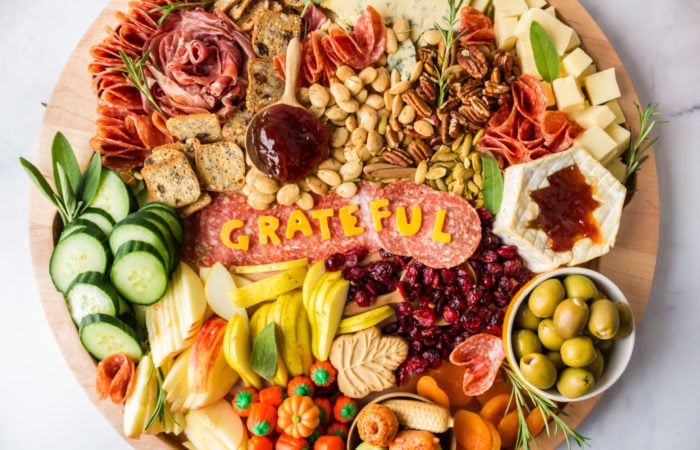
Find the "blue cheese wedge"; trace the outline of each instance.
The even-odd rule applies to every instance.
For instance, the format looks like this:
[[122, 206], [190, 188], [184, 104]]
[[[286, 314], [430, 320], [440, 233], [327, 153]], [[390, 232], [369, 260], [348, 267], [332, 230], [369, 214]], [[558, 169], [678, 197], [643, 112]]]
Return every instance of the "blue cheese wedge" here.
[[412, 41], [407, 40], [399, 44], [399, 50], [387, 57], [387, 64], [389, 68], [398, 70], [401, 75], [401, 80], [406, 80], [410, 79], [411, 75], [417, 64], [416, 53], [415, 47]]
[[[574, 266], [598, 257], [608, 252], [614, 244], [619, 227], [621, 214], [627, 190], [609, 171], [584, 149], [577, 147], [541, 158], [531, 162], [512, 166], [507, 168], [504, 175], [504, 192], [501, 208], [494, 221], [493, 230], [506, 244], [515, 245], [528, 268], [536, 273], [550, 271], [562, 265]], [[576, 241], [571, 250], [556, 252], [549, 247], [547, 234], [540, 229], [530, 228], [529, 224], [539, 214], [539, 206], [531, 198], [531, 192], [549, 186], [548, 176], [570, 165], [576, 165], [585, 178], [586, 183], [593, 187], [593, 198], [600, 203], [592, 215], [597, 222], [600, 235], [599, 242], [594, 242], [589, 238], [583, 238]]]

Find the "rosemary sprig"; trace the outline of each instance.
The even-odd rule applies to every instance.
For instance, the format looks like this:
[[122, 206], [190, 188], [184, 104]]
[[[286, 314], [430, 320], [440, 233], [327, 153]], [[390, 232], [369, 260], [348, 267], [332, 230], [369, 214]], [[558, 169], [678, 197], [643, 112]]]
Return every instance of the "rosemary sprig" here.
[[438, 105], [441, 105], [445, 100], [449, 87], [447, 83], [447, 79], [450, 74], [448, 69], [450, 65], [451, 61], [452, 48], [456, 42], [466, 30], [459, 33], [455, 33], [455, 28], [459, 20], [458, 15], [463, 4], [464, 0], [447, 0], [449, 8], [448, 17], [445, 18], [447, 22], [445, 27], [435, 23], [435, 28], [439, 31], [445, 46], [444, 53], [438, 69], [439, 74], [438, 83]]
[[115, 70], [123, 73], [128, 82], [134, 86], [146, 99], [149, 105], [158, 112], [163, 113], [162, 109], [156, 103], [151, 92], [149, 82], [144, 70], [148, 63], [148, 58], [151, 49], [149, 48], [144, 52], [142, 56], [134, 58], [130, 57], [127, 53], [120, 49], [119, 53], [120, 57], [125, 67], [112, 67], [111, 70]]
[[637, 112], [640, 128], [639, 132], [636, 139], [630, 141], [627, 153], [626, 171], [624, 180], [625, 184], [631, 176], [638, 171], [649, 156], [646, 152], [655, 145], [659, 138], [658, 136], [653, 137], [649, 136], [656, 125], [667, 123], [667, 121], [653, 119], [662, 114], [658, 109], [658, 103], [654, 104], [649, 104], [643, 109], [635, 102], [635, 107]]
[[[153, 367], [150, 375], [151, 377], [156, 376], [156, 386], [157, 391], [154, 409], [151, 415], [147, 421], [144, 429], [147, 430], [157, 421], [165, 426], [167, 418], [174, 422], [176, 422], [167, 406], [166, 393], [162, 387], [163, 381], [163, 376], [161, 370]], [[149, 385], [151, 378], [149, 378]]]
[[84, 173], [81, 173], [77, 159], [70, 144], [63, 134], [59, 132], [54, 137], [51, 150], [52, 164], [55, 191], [37, 167], [24, 158], [20, 157], [20, 162], [32, 180], [38, 188], [56, 207], [64, 225], [67, 225], [81, 214], [91, 203], [99, 185], [102, 168], [99, 154], [94, 154]]
[[168, 16], [173, 12], [180, 10], [185, 10], [192, 9], [196, 7], [201, 7], [206, 8], [210, 6], [215, 3], [215, 0], [203, 0], [205, 1], [193, 2], [180, 2], [168, 3], [151, 9], [146, 12], [150, 13], [159, 12], [164, 12], [157, 22], [159, 25], [163, 23]]
[[[588, 443], [589, 438], [583, 436], [574, 430], [559, 417], [560, 414], [566, 415], [555, 403], [535, 392], [521, 382], [510, 366], [504, 362], [502, 369], [507, 381], [513, 388], [511, 396], [511, 404], [514, 402], [518, 415], [519, 423], [519, 427], [515, 449], [531, 450], [530, 443], [534, 437], [527, 426], [526, 419], [526, 414], [531, 411], [529, 404], [539, 408], [544, 420], [545, 426], [545, 430], [548, 436], [555, 434], [560, 431], [563, 433], [568, 449], [571, 449], [571, 440], [575, 441], [581, 449]], [[550, 431], [549, 422], [550, 417], [554, 424], [554, 429]]]

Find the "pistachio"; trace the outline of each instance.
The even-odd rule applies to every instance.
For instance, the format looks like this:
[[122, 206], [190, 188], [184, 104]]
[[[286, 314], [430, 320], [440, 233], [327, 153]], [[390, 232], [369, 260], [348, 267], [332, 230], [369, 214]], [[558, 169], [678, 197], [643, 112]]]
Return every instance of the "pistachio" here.
[[323, 85], [317, 84], [312, 84], [308, 89], [309, 102], [314, 106], [320, 108], [324, 108], [328, 105], [330, 98], [330, 94], [328, 90]]
[[348, 129], [344, 127], [338, 127], [332, 132], [329, 143], [332, 148], [341, 147], [347, 142], [349, 137], [350, 133]]
[[278, 191], [279, 187], [278, 183], [274, 180], [267, 177], [262, 176], [260, 177], [256, 177], [253, 184], [256, 190], [264, 194], [274, 194]]
[[424, 182], [426, 178], [426, 176], [428, 169], [427, 162], [428, 161], [424, 160], [420, 162], [419, 161], [416, 171], [414, 180], [415, 182], [420, 184]]
[[469, 154], [469, 159], [471, 160], [471, 164], [475, 171], [476, 172], [481, 172], [482, 168], [481, 153], [477, 151], [474, 151]]
[[363, 164], [359, 161], [350, 161], [343, 164], [338, 170], [341, 177], [343, 181], [345, 181], [357, 178], [362, 174]]
[[336, 75], [338, 79], [342, 82], [344, 82], [351, 77], [355, 75], [355, 72], [353, 68], [347, 65], [341, 65], [336, 71]]
[[338, 186], [342, 181], [341, 177], [337, 171], [330, 169], [320, 169], [316, 171], [316, 176], [324, 183], [332, 187]]
[[320, 179], [316, 176], [312, 175], [306, 176], [306, 182], [311, 192], [312, 192], [318, 195], [326, 195], [328, 192], [328, 185], [326, 184]]
[[431, 137], [434, 133], [434, 129], [432, 125], [428, 121], [424, 120], [419, 120], [413, 123], [414, 130], [424, 137]]
[[375, 154], [379, 152], [384, 146], [384, 140], [381, 135], [377, 130], [372, 130], [368, 132], [366, 145], [369, 152]]
[[299, 196], [299, 197], [296, 201], [297, 206], [304, 210], [310, 210], [314, 205], [314, 200], [312, 195], [307, 192], [302, 192]]
[[435, 167], [430, 168], [425, 175], [425, 178], [429, 180], [436, 180], [444, 177], [447, 173], [447, 169], [444, 167], [439, 167], [433, 166]]
[[410, 23], [408, 19], [404, 18], [400, 18], [395, 20], [392, 28], [397, 38], [398, 42], [404, 42], [409, 38], [411, 29]]
[[358, 189], [357, 185], [355, 183], [346, 181], [337, 186], [334, 192], [339, 196], [343, 198], [351, 198], [357, 193]]
[[358, 75], [364, 85], [368, 85], [375, 81], [378, 75], [378, 70], [371, 66], [368, 66], [361, 71]]
[[331, 94], [339, 104], [341, 102], [346, 102], [351, 99], [352, 95], [349, 89], [341, 82], [331, 84], [329, 89]]
[[364, 86], [364, 84], [358, 75], [354, 75], [344, 80], [344, 84], [353, 95], [357, 94], [361, 91]]
[[395, 54], [398, 50], [398, 38], [395, 32], [392, 28], [386, 28], [386, 41], [385, 48], [387, 54]]
[[371, 82], [371, 86], [374, 91], [378, 93], [382, 93], [387, 90], [390, 84], [390, 78], [389, 73], [387, 69], [383, 68], [377, 69], [377, 75], [375, 79]]

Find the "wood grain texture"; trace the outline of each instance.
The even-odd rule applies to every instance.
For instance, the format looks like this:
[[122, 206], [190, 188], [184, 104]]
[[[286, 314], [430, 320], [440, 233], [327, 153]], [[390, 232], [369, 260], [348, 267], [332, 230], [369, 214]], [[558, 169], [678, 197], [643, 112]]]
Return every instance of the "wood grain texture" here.
[[[90, 60], [89, 48], [106, 37], [105, 26], [116, 26], [115, 11], [127, 9], [127, 0], [113, 0], [88, 30], [64, 68], [47, 107], [33, 161], [45, 175], [50, 176], [50, 147], [55, 132], [60, 131], [66, 135], [83, 165], [87, 164], [92, 152], [87, 143], [95, 131], [96, 99], [90, 88], [90, 77], [86, 68]], [[620, 230], [615, 248], [598, 261], [597, 268], [618, 284], [631, 302], [637, 325], [641, 320], [651, 289], [655, 267], [659, 232], [659, 204], [656, 166], [653, 153], [638, 176], [636, 193], [624, 210]], [[99, 401], [95, 393], [95, 362], [82, 348], [62, 296], [55, 291], [48, 275], [48, 266], [53, 244], [53, 224], [55, 209], [35, 188], [30, 191], [29, 231], [33, 265], [39, 292], [48, 323], [69, 366], [88, 396], [119, 434], [123, 436], [121, 408], [108, 401]], [[583, 7], [576, 0], [550, 0], [562, 18], [577, 30], [585, 48], [600, 68], [615, 67], [623, 97], [621, 103], [635, 135], [638, 128], [634, 103], [639, 101], [633, 86], [620, 60], [603, 33]], [[597, 399], [568, 404], [565, 409], [569, 415], [565, 420], [574, 428], [592, 411]], [[157, 449], [180, 448], [176, 442], [146, 435], [138, 439], [126, 439], [135, 449]], [[542, 437], [538, 440], [540, 449], [554, 449], [562, 440], [561, 435], [548, 438]]]

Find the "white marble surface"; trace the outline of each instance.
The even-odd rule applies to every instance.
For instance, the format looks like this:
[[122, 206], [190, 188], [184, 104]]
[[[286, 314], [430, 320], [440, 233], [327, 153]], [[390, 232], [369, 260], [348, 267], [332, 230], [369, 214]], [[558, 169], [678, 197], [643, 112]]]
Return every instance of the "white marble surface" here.
[[[592, 449], [700, 449], [696, 433], [700, 406], [700, 391], [696, 377], [700, 370], [698, 352], [700, 311], [698, 265], [700, 246], [697, 230], [700, 154], [700, 90], [697, 82], [700, 71], [700, 0], [582, 0], [617, 50], [634, 83], [643, 103], [658, 102], [671, 122], [659, 129], [661, 140], [656, 149], [662, 211], [660, 245], [654, 286], [639, 333], [634, 357], [621, 382], [606, 395], [578, 430], [590, 437]], [[0, 214], [3, 218], [0, 249], [0, 278], [3, 291], [0, 307], [0, 449], [123, 449], [130, 448], [108, 425], [83, 393], [62, 358], [48, 328], [33, 281], [26, 225], [29, 182], [18, 163], [18, 156], [32, 157], [43, 112], [42, 102], [47, 101], [64, 64], [83, 33], [105, 5], [107, 0], [91, 0], [11, 2], [0, 1], [0, 144]]]

